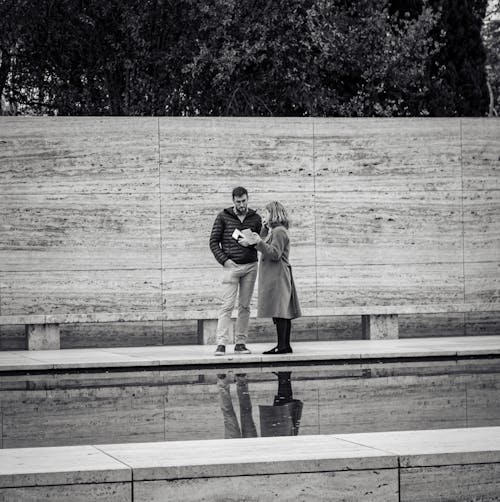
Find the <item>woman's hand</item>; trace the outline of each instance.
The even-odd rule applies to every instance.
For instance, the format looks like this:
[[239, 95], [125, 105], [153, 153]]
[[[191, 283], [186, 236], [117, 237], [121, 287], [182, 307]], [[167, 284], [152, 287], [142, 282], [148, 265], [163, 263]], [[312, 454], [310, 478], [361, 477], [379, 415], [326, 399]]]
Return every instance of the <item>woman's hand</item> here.
[[253, 244], [258, 244], [262, 240], [259, 234], [255, 232], [252, 233], [253, 240]]
[[239, 238], [238, 241], [239, 244], [245, 247], [251, 246], [257, 244], [261, 240], [260, 236], [257, 233], [253, 232], [248, 236]]
[[240, 237], [237, 242], [241, 245], [245, 247], [247, 247], [251, 245], [249, 241], [248, 241], [246, 237]]

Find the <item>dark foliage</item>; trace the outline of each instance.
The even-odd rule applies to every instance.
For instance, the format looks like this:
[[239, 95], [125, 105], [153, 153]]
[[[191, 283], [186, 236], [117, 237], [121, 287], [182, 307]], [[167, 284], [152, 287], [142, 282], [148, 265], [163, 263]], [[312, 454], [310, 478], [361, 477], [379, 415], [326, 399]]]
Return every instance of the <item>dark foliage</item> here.
[[480, 35], [486, 0], [404, 0], [385, 4], [377, 0], [279, 0], [264, 2], [252, 0], [59, 0], [0, 0], [0, 91], [19, 113], [56, 113], [66, 115], [150, 115], [374, 116], [485, 115], [488, 107], [484, 51]]

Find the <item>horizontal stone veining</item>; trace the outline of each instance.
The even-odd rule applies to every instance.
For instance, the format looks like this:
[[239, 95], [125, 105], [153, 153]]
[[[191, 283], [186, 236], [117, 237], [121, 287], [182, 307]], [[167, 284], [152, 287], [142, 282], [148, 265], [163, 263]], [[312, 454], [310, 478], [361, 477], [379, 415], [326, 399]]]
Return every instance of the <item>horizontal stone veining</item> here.
[[457, 190], [461, 190], [460, 173], [460, 119], [396, 119], [373, 119], [314, 119], [314, 141], [315, 183], [316, 191], [335, 192], [370, 191]]
[[160, 118], [161, 184], [162, 191], [174, 192], [208, 193], [219, 192], [229, 194], [234, 186], [243, 185], [252, 193], [266, 191], [312, 191], [314, 186], [312, 157], [313, 143], [313, 128], [311, 119], [301, 119], [213, 118], [172, 120], [167, 118]]
[[319, 193], [316, 200], [317, 222], [317, 265], [379, 264], [416, 263], [449, 263], [462, 261], [461, 195], [457, 192], [434, 191], [430, 192], [363, 192], [353, 197], [351, 193]]
[[137, 311], [161, 311], [161, 270], [102, 270], [100, 271], [63, 271], [2, 273], [0, 277], [2, 282], [2, 315], [53, 313], [79, 313]]
[[462, 138], [462, 163], [464, 186], [465, 190], [500, 190], [500, 118], [461, 118]]
[[158, 118], [118, 117], [2, 117], [2, 131], [0, 135], [0, 194], [39, 194], [83, 193], [155, 192], [158, 187]]
[[[5, 118], [0, 149], [0, 192], [6, 194], [0, 203], [9, 225], [0, 232], [0, 314], [160, 311], [218, 309], [220, 290], [207, 240], [217, 210], [230, 204], [231, 188], [242, 184], [250, 190], [250, 205], [260, 210], [269, 199], [280, 199], [291, 211], [292, 258], [303, 306], [326, 306], [401, 305], [464, 301], [464, 273], [457, 268], [465, 254], [465, 301], [494, 302], [498, 295], [498, 254], [497, 201], [499, 119], [408, 119], [190, 118]], [[462, 169], [464, 176], [464, 230], [459, 218]], [[207, 276], [197, 281], [193, 269], [197, 267]], [[155, 290], [163, 288], [163, 299], [157, 298]], [[67, 270], [65, 277], [49, 270]], [[368, 264], [388, 266], [369, 269]], [[155, 277], [162, 273], [163, 283]]]
[[500, 190], [485, 190], [483, 191], [465, 191], [463, 196], [464, 198], [464, 242], [465, 246], [464, 255], [465, 262], [500, 262]]
[[6, 224], [0, 228], [0, 271], [91, 270], [134, 269], [159, 268], [161, 264], [159, 199], [157, 195], [131, 194], [91, 194], [31, 195], [4, 196], [0, 200], [0, 211], [6, 216]]

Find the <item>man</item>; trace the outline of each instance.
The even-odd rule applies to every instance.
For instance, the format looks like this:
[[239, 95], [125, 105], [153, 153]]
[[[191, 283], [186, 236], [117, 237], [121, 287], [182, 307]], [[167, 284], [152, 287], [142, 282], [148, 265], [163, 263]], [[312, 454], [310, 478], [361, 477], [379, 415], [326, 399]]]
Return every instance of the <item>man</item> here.
[[239, 243], [240, 237], [237, 232], [247, 229], [253, 232], [260, 233], [262, 225], [261, 218], [254, 210], [248, 208], [248, 191], [242, 187], [237, 187], [232, 191], [233, 206], [225, 209], [218, 214], [215, 220], [210, 237], [210, 248], [216, 259], [224, 268], [222, 284], [222, 305], [219, 316], [216, 334], [217, 340], [217, 348], [214, 355], [225, 355], [225, 347], [228, 342], [231, 326], [231, 314], [234, 307], [237, 294], [239, 289], [238, 314], [235, 329], [235, 345], [234, 352], [238, 354], [252, 353], [246, 346], [250, 311], [250, 304], [258, 271], [258, 259], [255, 247]]

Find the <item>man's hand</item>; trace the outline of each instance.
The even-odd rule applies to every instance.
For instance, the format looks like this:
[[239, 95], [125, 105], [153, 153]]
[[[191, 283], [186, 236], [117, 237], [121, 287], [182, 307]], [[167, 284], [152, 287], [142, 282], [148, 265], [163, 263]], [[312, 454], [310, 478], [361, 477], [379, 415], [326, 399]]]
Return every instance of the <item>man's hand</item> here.
[[229, 259], [225, 261], [223, 266], [227, 268], [231, 267], [232, 268], [236, 267], [237, 266], [235, 262], [231, 259]]

